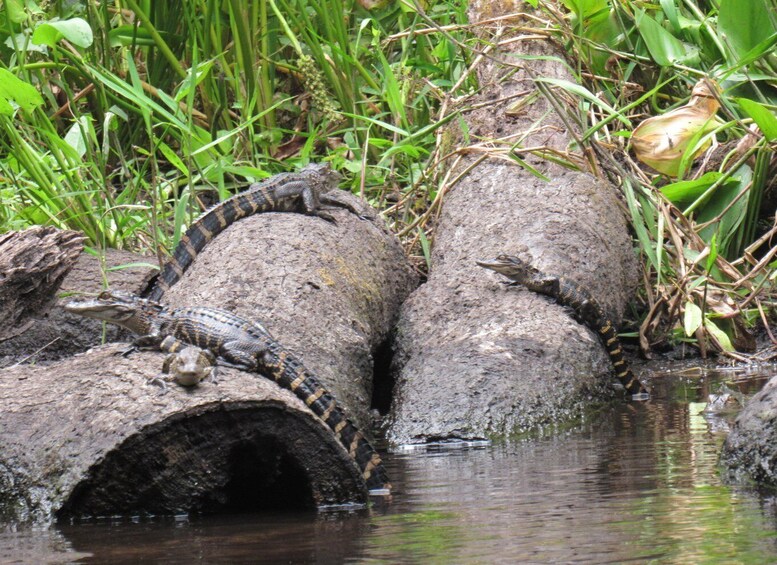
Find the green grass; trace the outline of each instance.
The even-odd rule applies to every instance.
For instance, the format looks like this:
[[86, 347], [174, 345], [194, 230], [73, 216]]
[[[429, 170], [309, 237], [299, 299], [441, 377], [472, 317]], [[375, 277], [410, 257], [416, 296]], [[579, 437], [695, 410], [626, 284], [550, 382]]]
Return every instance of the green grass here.
[[[476, 39], [465, 26], [465, 1], [393, 2], [371, 10], [346, 0], [195, 0], [181, 4], [133, 0], [118, 5], [94, 0], [45, 4], [46, 9], [14, 0], [0, 14], [0, 232], [43, 223], [84, 231], [93, 248], [118, 247], [164, 254], [212, 196], [224, 198], [255, 180], [317, 160], [326, 160], [345, 175], [344, 186], [379, 208], [419, 264], [428, 263], [435, 218], [461, 171], [450, 169], [462, 155], [442, 126], [458, 127], [464, 144], [471, 144], [461, 110], [478, 87], [472, 66], [490, 43]], [[584, 132], [567, 153], [544, 154], [565, 166], [585, 170], [597, 155], [602, 170], [622, 189], [645, 270], [644, 313], [640, 335], [644, 348], [661, 341], [696, 340], [701, 347], [733, 351], [746, 327], [767, 318], [774, 303], [777, 228], [761, 208], [774, 175], [773, 149], [777, 138], [777, 15], [776, 0], [662, 0], [653, 4], [628, 0], [538, 0], [537, 33], [552, 34], [568, 50], [575, 81], [537, 78], [538, 91], [563, 109], [561, 91], [578, 102], [566, 118]], [[718, 83], [720, 108], [712, 126], [692, 139], [674, 179], [636, 163], [628, 149], [629, 134], [642, 120], [685, 105], [694, 84], [705, 77]], [[505, 147], [501, 141], [477, 139], [483, 148], [490, 142], [520, 166], [527, 167], [519, 146]], [[714, 139], [718, 160], [691, 159], [695, 151]]]

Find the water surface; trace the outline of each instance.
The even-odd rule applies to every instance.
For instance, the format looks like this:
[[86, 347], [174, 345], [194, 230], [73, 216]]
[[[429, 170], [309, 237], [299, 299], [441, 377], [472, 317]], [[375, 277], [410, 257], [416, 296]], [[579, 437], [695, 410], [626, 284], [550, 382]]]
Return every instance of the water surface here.
[[84, 523], [37, 530], [8, 528], [0, 536], [0, 562], [39, 563], [341, 563], [777, 563], [777, 503], [774, 497], [724, 485], [717, 473], [717, 456], [727, 430], [727, 420], [700, 415], [707, 395], [723, 381], [744, 392], [754, 392], [766, 381], [763, 375], [690, 371], [659, 374], [652, 381], [656, 395], [650, 402], [610, 406], [568, 430], [488, 445], [424, 448], [393, 452], [386, 457], [395, 492], [391, 504], [375, 504], [370, 509], [348, 508], [315, 513], [261, 514]]

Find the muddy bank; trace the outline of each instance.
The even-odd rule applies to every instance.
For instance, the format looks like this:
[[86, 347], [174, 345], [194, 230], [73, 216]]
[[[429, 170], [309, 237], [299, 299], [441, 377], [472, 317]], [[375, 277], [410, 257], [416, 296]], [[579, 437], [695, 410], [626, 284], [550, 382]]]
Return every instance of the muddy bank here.
[[311, 508], [321, 504], [365, 501], [366, 493], [358, 468], [330, 432], [303, 403], [268, 380], [233, 369], [220, 368], [218, 383], [206, 382], [192, 391], [172, 385], [167, 395], [146, 380], [158, 375], [164, 354], [153, 352], [136, 352], [125, 358], [119, 354], [124, 345], [117, 344], [100, 347], [49, 366], [21, 366], [0, 370], [0, 517], [4, 521], [46, 521], [54, 515], [59, 517], [96, 515], [171, 514], [186, 512], [223, 512], [268, 508]]
[[[510, 164], [497, 151], [492, 158], [466, 157], [459, 170], [475, 167], [447, 194], [435, 237], [430, 278], [403, 306], [398, 327], [393, 370], [397, 384], [388, 427], [389, 439], [397, 444], [456, 438], [479, 438], [522, 430], [576, 416], [590, 402], [612, 398], [616, 391], [609, 360], [595, 333], [574, 321], [565, 309], [524, 289], [504, 287], [499, 276], [474, 265], [476, 259], [489, 259], [503, 252], [516, 253], [521, 245], [528, 246], [536, 266], [546, 272], [562, 275], [584, 286], [618, 322], [637, 283], [638, 270], [622, 207], [615, 187], [584, 172], [571, 172], [530, 152], [520, 157], [550, 180], [544, 180], [529, 171]], [[536, 88], [525, 71], [512, 67], [517, 55], [564, 55], [551, 44], [536, 39], [514, 42], [495, 54], [504, 64], [489, 59], [478, 68], [483, 91], [469, 104], [502, 100], [465, 115], [472, 136], [514, 142], [523, 137], [519, 147], [539, 147], [566, 152], [573, 138], [565, 124], [541, 95], [517, 115], [506, 113], [518, 94]], [[573, 80], [559, 60], [519, 60], [538, 76]], [[481, 14], [472, 13], [471, 20], [481, 20]]]
[[725, 474], [732, 480], [739, 482], [752, 483], [777, 489], [777, 377], [773, 377], [753, 398], [748, 401], [737, 417], [733, 427], [725, 442], [721, 455], [721, 463]]

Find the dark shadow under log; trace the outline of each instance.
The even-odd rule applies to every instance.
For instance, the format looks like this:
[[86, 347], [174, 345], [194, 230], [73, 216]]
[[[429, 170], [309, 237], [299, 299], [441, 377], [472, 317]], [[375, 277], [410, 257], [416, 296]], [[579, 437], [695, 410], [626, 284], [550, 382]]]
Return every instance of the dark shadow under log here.
[[366, 491], [357, 466], [329, 431], [301, 401], [264, 378], [237, 370], [220, 368], [218, 383], [206, 382], [191, 391], [171, 384], [168, 394], [160, 395], [160, 388], [146, 380], [157, 375], [164, 355], [156, 352], [136, 352], [123, 358], [120, 345], [100, 347], [49, 367], [22, 366], [0, 370], [0, 519], [46, 521], [53, 516], [128, 515], [139, 513], [166, 514], [289, 508], [313, 508], [323, 505], [366, 501]]

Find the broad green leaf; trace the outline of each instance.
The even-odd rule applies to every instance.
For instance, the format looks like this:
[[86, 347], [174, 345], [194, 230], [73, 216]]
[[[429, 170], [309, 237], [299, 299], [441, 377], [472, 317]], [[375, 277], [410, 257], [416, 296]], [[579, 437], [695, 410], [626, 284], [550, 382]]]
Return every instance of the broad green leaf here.
[[87, 150], [88, 134], [91, 117], [87, 115], [83, 115], [70, 127], [64, 138], [65, 142], [77, 153], [79, 157], [83, 157]]
[[743, 165], [731, 178], [732, 182], [727, 182], [722, 185], [712, 194], [699, 212], [697, 223], [705, 223], [721, 215], [720, 221], [710, 225], [700, 231], [699, 236], [706, 242], [710, 242], [713, 235], [718, 232], [718, 243], [721, 253], [725, 256], [728, 243], [734, 235], [735, 231], [742, 221], [746, 212], [749, 195], [749, 191], [739, 197], [742, 192], [748, 189], [752, 178], [752, 171], [747, 165]]
[[25, 2], [22, 0], [5, 0], [4, 5], [9, 19], [15, 23], [20, 23], [26, 20], [27, 16], [24, 9]]
[[127, 46], [135, 44], [141, 46], [150, 46], [156, 43], [146, 28], [142, 26], [123, 25], [111, 29], [108, 34], [110, 46], [113, 47]]
[[777, 139], [777, 117], [769, 110], [760, 103], [744, 98], [735, 99], [740, 107], [750, 116], [770, 142]]
[[704, 327], [709, 333], [715, 337], [725, 351], [733, 352], [735, 350], [728, 335], [717, 326], [714, 322], [707, 318], [704, 323]]
[[700, 308], [689, 300], [685, 305], [684, 314], [684, 330], [687, 337], [692, 336], [701, 325], [702, 321], [702, 312]]
[[43, 104], [43, 99], [39, 92], [30, 84], [20, 79], [6, 69], [0, 69], [0, 101], [0, 113], [8, 115], [12, 115], [13, 111], [8, 101], [12, 100], [20, 107], [28, 113]]
[[664, 28], [642, 10], [636, 10], [635, 23], [653, 59], [661, 66], [670, 66], [676, 62], [688, 65], [698, 64], [699, 60], [698, 49], [694, 46], [683, 43]]
[[[682, 208], [692, 203], [698, 198], [714, 183], [724, 175], [720, 172], [712, 171], [695, 180], [678, 181], [664, 186], [660, 190], [663, 195], [674, 204]], [[728, 182], [737, 182], [730, 179]]]
[[718, 17], [718, 29], [726, 38], [736, 55], [741, 56], [777, 31], [774, 26], [770, 14], [774, 9], [770, 4], [769, 0], [721, 0]]
[[609, 6], [607, 0], [562, 0], [563, 4], [571, 11], [575, 13], [579, 17], [584, 19], [603, 10], [608, 10]]
[[91, 46], [93, 39], [92, 31], [88, 23], [83, 18], [71, 18], [73, 19], [42, 23], [37, 26], [33, 34], [32, 41], [37, 44], [44, 44], [53, 48], [60, 39], [65, 38], [71, 43], [79, 47], [85, 48]]

